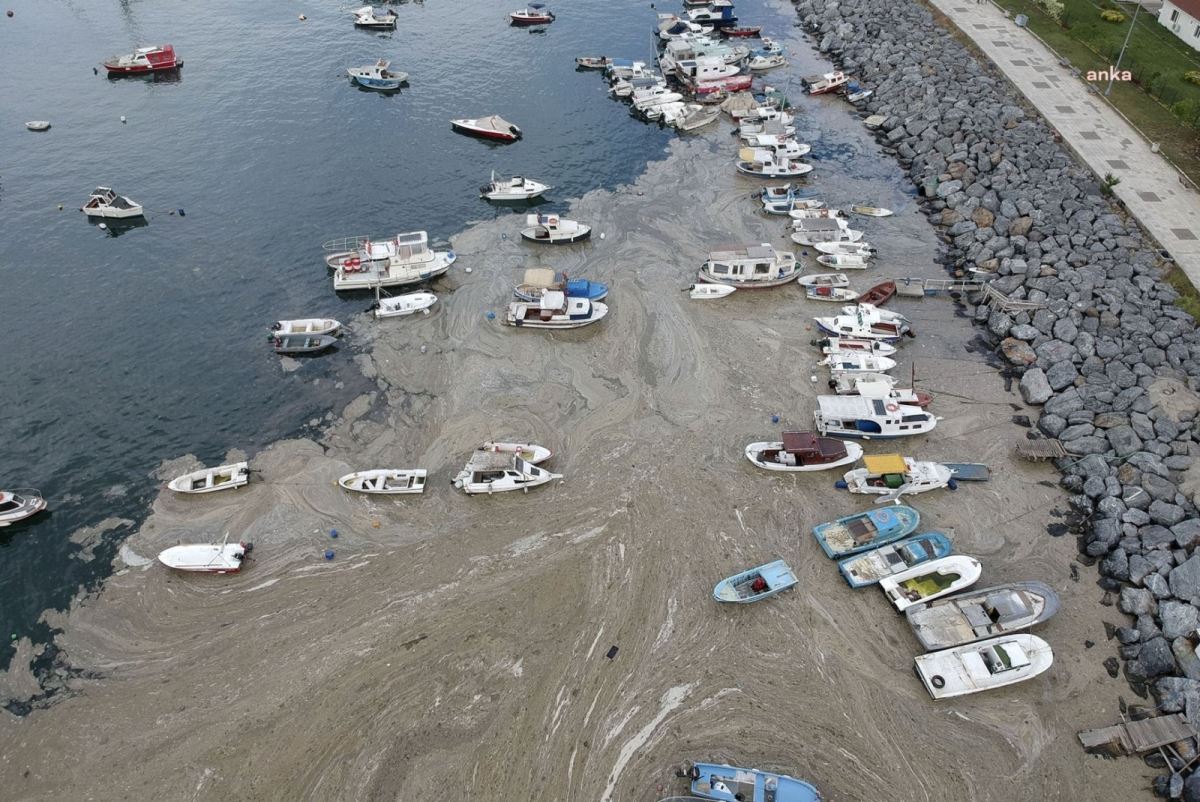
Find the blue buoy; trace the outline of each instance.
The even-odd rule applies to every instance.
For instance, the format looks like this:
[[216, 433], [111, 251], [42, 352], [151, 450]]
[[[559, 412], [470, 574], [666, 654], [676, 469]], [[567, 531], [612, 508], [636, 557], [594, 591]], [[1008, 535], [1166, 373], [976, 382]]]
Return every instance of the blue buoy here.
[[177, 210], [178, 215], [182, 217], [183, 216], [185, 216], [185, 210], [181, 208]]
[[773, 424], [778, 424], [780, 421], [780, 417], [778, 414], [774, 414], [771, 416], [771, 420]]
[[334, 550], [328, 549], [324, 552], [324, 556], [327, 561], [334, 559], [335, 554]]
[[337, 529], [331, 529], [329, 533], [331, 538], [335, 539], [339, 537], [339, 533]]
[[847, 489], [848, 485], [844, 480], [836, 480], [835, 483], [835, 488], [840, 489]]
[[490, 310], [486, 312], [486, 317], [490, 322], [490, 320], [494, 320], [496, 316], [494, 312]]
[[952, 491], [958, 490], [958, 484], [955, 479], [951, 478], [948, 482], [947, 487]]

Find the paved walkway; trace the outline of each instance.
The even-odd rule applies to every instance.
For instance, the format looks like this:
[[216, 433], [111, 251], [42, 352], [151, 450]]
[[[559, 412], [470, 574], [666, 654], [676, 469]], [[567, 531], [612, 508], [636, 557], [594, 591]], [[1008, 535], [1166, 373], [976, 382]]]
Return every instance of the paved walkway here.
[[928, 0], [954, 22], [1001, 70], [1099, 176], [1111, 173], [1122, 180], [1113, 190], [1127, 208], [1173, 257], [1194, 285], [1200, 290], [1200, 194], [1184, 185], [1178, 172], [1158, 154], [1153, 153], [1144, 138], [1081, 79], [1059, 64], [1057, 57], [1025, 29], [1017, 27], [997, 6], [972, 0]]

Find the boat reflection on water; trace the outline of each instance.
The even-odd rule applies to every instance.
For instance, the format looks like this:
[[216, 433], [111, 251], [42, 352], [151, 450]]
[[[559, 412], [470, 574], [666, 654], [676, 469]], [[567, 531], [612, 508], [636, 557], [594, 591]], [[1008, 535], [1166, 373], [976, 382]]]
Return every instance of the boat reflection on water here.
[[92, 218], [88, 217], [88, 221], [91, 225], [99, 227], [109, 236], [117, 237], [136, 229], [148, 226], [150, 222], [144, 217], [117, 219]]
[[123, 82], [140, 80], [147, 83], [177, 84], [181, 82], [183, 73], [181, 69], [137, 73], [107, 73], [108, 81], [117, 82]]

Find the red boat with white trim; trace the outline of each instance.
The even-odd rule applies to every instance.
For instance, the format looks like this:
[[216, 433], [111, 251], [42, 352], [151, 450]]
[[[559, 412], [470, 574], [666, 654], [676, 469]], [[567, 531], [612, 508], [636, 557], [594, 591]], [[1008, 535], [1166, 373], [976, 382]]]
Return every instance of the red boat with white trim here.
[[831, 92], [848, 83], [848, 78], [842, 71], [835, 71], [824, 74], [806, 77], [801, 80], [807, 87], [811, 95], [821, 94]]
[[511, 24], [517, 26], [527, 26], [549, 24], [555, 20], [555, 15], [550, 11], [545, 9], [544, 4], [534, 3], [522, 10], [510, 13]]
[[460, 119], [451, 121], [452, 128], [460, 133], [483, 138], [507, 142], [511, 142], [521, 138], [522, 133], [519, 127], [510, 123], [497, 115], [492, 115], [484, 118], [472, 119]]
[[111, 75], [139, 74], [173, 70], [183, 66], [183, 60], [177, 57], [172, 44], [139, 48], [134, 53], [111, 57], [102, 64]]

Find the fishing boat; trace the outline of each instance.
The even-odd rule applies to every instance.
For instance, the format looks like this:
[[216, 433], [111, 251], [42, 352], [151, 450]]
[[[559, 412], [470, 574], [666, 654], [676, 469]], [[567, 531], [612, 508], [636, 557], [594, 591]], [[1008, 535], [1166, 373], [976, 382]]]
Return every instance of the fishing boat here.
[[685, 12], [689, 20], [695, 23], [710, 25], [716, 28], [733, 27], [737, 21], [732, 0], [709, 0], [704, 8], [689, 9]]
[[824, 219], [792, 219], [792, 226], [793, 232], [790, 238], [794, 243], [811, 246], [823, 242], [855, 242], [862, 238], [862, 231], [847, 228], [844, 220], [840, 218], [828, 218]]
[[680, 102], [684, 95], [673, 91], [664, 86], [655, 86], [641, 89], [635, 89], [631, 97], [631, 101], [635, 109], [644, 110], [655, 105]]
[[643, 76], [625, 79], [619, 79], [614, 82], [610, 91], [615, 97], [624, 99], [631, 98], [634, 92], [643, 89], [658, 87], [666, 87], [666, 80], [660, 76]]
[[333, 280], [334, 290], [343, 291], [398, 286], [422, 282], [444, 274], [457, 259], [453, 251], [437, 251], [430, 248], [426, 231], [400, 233], [393, 238], [376, 240], [365, 236], [349, 237], [327, 241], [323, 246], [325, 264], [335, 271]]
[[490, 453], [504, 453], [518, 456], [530, 464], [537, 465], [548, 460], [553, 456], [553, 452], [547, 448], [536, 444], [500, 441], [486, 441], [477, 450]]
[[[786, 128], [794, 124], [794, 116], [785, 110], [771, 106], [751, 106], [749, 107], [735, 107], [730, 111], [730, 115], [739, 125], [737, 133], [745, 142], [750, 136], [770, 134], [782, 134]], [[748, 129], [752, 126], [758, 126], [753, 130], [742, 130], [743, 125]]]
[[269, 338], [274, 352], [282, 355], [309, 354], [318, 352], [333, 346], [337, 341], [336, 337], [328, 335], [283, 335], [273, 334]]
[[125, 196], [117, 195], [111, 188], [103, 187], [97, 187], [91, 194], [87, 202], [81, 209], [88, 217], [94, 217], [112, 219], [122, 219], [139, 217], [143, 216], [143, 207]]
[[172, 45], [166, 44], [159, 46], [150, 46], [137, 49], [133, 53], [110, 57], [104, 61], [103, 65], [110, 76], [130, 75], [160, 72], [178, 69], [183, 66], [183, 60], [177, 57]]
[[190, 494], [202, 494], [238, 488], [247, 484], [249, 477], [248, 463], [244, 461], [212, 468], [203, 468], [172, 479], [168, 484], [168, 488], [176, 492]]
[[526, 8], [509, 14], [511, 24], [515, 26], [522, 26], [543, 25], [551, 23], [555, 20], [555, 15], [550, 11], [546, 9], [544, 4], [538, 3], [531, 3]]
[[346, 490], [369, 494], [419, 494], [424, 492], [428, 472], [423, 469], [374, 469], [351, 473], [339, 478], [336, 483]]
[[892, 298], [896, 292], [896, 285], [894, 281], [889, 280], [880, 283], [870, 288], [859, 296], [856, 301], [860, 304], [867, 304], [875, 306], [879, 306]]
[[857, 242], [818, 242], [813, 245], [814, 249], [821, 253], [829, 255], [859, 255], [864, 258], [868, 258], [874, 255], [877, 251], [868, 243], [860, 241]]
[[909, 321], [901, 315], [882, 316], [865, 310], [887, 311], [870, 305], [860, 305], [856, 307], [843, 307], [843, 314], [831, 317], [823, 317], [814, 319], [823, 332], [830, 335], [858, 339], [879, 339], [893, 342], [904, 336], [913, 336]]
[[563, 478], [561, 474], [553, 473], [530, 463], [514, 453], [475, 451], [463, 469], [452, 479], [453, 485], [468, 494], [488, 494], [518, 490], [527, 492], [530, 488], [542, 485], [554, 480]]
[[928, 652], [950, 648], [1031, 628], [1051, 618], [1059, 609], [1059, 598], [1056, 592], [1044, 583], [1035, 581], [1022, 581], [965, 593], [932, 602], [913, 605], [906, 610], [907, 620], [917, 638]]
[[735, 163], [737, 171], [745, 175], [762, 178], [795, 177], [809, 173], [814, 169], [812, 165], [786, 158], [779, 158], [773, 151], [760, 148], [743, 148], [739, 150], [738, 159]]
[[1027, 633], [1001, 637], [915, 657], [915, 670], [933, 699], [942, 699], [966, 695], [1015, 684], [1032, 678], [1046, 671], [1053, 663], [1052, 648], [1042, 639]]
[[612, 58], [605, 71], [607, 76], [610, 80], [623, 79], [629, 79], [645, 72], [647, 68], [645, 61], [640, 61], [622, 58]]
[[715, 29], [710, 25], [702, 25], [682, 18], [674, 14], [659, 14], [654, 30], [655, 35], [660, 39], [667, 42], [678, 41], [698, 35], [709, 34]]
[[888, 439], [925, 434], [933, 430], [939, 418], [915, 406], [893, 403], [882, 399], [857, 396], [824, 396], [818, 396], [818, 410], [814, 413], [815, 427], [822, 435], [866, 439]]
[[783, 53], [783, 47], [779, 43], [768, 37], [761, 37], [759, 51], [767, 53]]
[[516, 301], [509, 303], [504, 323], [519, 328], [560, 329], [578, 328], [598, 322], [606, 316], [608, 308], [605, 304], [591, 301], [585, 298], [569, 297], [558, 291], [545, 292], [537, 301]]
[[743, 38], [746, 37], [758, 37], [762, 30], [761, 26], [743, 26], [739, 27], [725, 27], [720, 30], [721, 34], [727, 37]]
[[831, 438], [815, 436], [811, 431], [783, 432], [782, 441], [750, 443], [745, 449], [745, 457], [756, 466], [766, 470], [786, 472], [810, 472], [830, 469], [855, 463], [863, 456], [863, 449], [858, 444]]
[[787, 215], [796, 210], [814, 209], [824, 205], [823, 201], [812, 199], [788, 198], [781, 200], [762, 200], [763, 209], [767, 214], [778, 215]]
[[879, 399], [889, 402], [896, 404], [915, 406], [923, 409], [932, 403], [933, 396], [929, 393], [908, 388], [904, 389], [895, 387], [897, 380], [893, 377], [881, 373], [858, 372], [833, 374], [829, 383], [834, 392], [840, 395], [859, 395], [866, 398]]
[[728, 63], [722, 56], [704, 56], [694, 59], [681, 60], [675, 63], [674, 77], [698, 95], [723, 90], [729, 92], [743, 91], [750, 88], [754, 76], [743, 73], [737, 65]]
[[903, 612], [911, 606], [953, 594], [973, 585], [981, 576], [981, 564], [977, 559], [964, 555], [951, 555], [917, 565], [907, 570], [881, 579], [878, 584], [888, 599], [899, 612]]
[[918, 565], [950, 555], [953, 550], [951, 542], [943, 533], [924, 533], [853, 556], [839, 562], [839, 570], [851, 588], [865, 587], [876, 583], [886, 577], [906, 571]]
[[570, 219], [562, 218], [556, 214], [535, 214], [528, 214], [525, 219], [526, 227], [522, 229], [520, 233], [523, 238], [529, 241], [547, 244], [565, 244], [579, 241], [588, 238], [591, 232], [591, 227]]
[[736, 291], [736, 287], [722, 284], [708, 284], [702, 283], [692, 285], [687, 288], [690, 298], [699, 300], [724, 298]]
[[832, 375], [860, 373], [885, 373], [896, 366], [895, 360], [878, 354], [859, 351], [852, 351], [842, 352], [838, 351], [829, 354], [817, 364], [829, 368]]
[[890, 210], [885, 208], [860, 205], [852, 205], [850, 208], [852, 212], [863, 216], [882, 217], [890, 216], [894, 213]]
[[717, 109], [711, 109], [698, 108], [690, 111], [686, 114], [675, 124], [677, 129], [684, 131], [693, 131], [711, 124], [719, 118], [721, 112]]
[[849, 79], [842, 71], [832, 71], [832, 72], [806, 77], [802, 79], [803, 84], [807, 87], [810, 95], [814, 95], [832, 92], [847, 83]]
[[41, 120], [34, 120], [25, 122], [25, 126], [29, 131], [40, 132], [46, 131], [51, 128], [51, 124], [49, 121]]
[[824, 266], [845, 269], [865, 269], [870, 266], [868, 263], [867, 258], [861, 255], [847, 254], [824, 254], [817, 257], [816, 261]]
[[788, 62], [782, 54], [777, 53], [753, 55], [747, 62], [747, 68], [752, 72], [765, 72], [779, 67], [786, 66]]
[[839, 209], [815, 207], [817, 208], [809, 208], [795, 209], [788, 212], [788, 217], [792, 220], [811, 220], [840, 219], [844, 217], [843, 213]]
[[397, 15], [387, 7], [364, 6], [351, 12], [354, 16], [354, 23], [356, 27], [371, 29], [394, 29], [396, 25]]
[[763, 187], [760, 191], [760, 196], [763, 201], [769, 200], [773, 201], [797, 199], [811, 198], [812, 190], [795, 185], [789, 182], [781, 185]]
[[[745, 141], [752, 137], [760, 135], [771, 135], [787, 137], [794, 137], [796, 132], [794, 125], [790, 122], [785, 122], [780, 119], [746, 118], [740, 122], [736, 132], [741, 139]], [[791, 120], [790, 115], [786, 115], [787, 119]]]
[[558, 273], [546, 268], [530, 268], [525, 271], [523, 282], [514, 288], [514, 294], [519, 300], [534, 301], [541, 298], [547, 291], [559, 291], [570, 297], [586, 298], [592, 301], [600, 301], [607, 297], [609, 290], [607, 285], [585, 279], [570, 278], [564, 273]]
[[297, 319], [277, 321], [269, 328], [278, 335], [290, 335], [294, 334], [301, 335], [309, 334], [314, 335], [332, 335], [339, 331], [341, 326], [340, 322], [334, 319]]
[[403, 72], [395, 72], [390, 70], [390, 61], [380, 58], [375, 64], [361, 67], [348, 68], [347, 73], [352, 80], [359, 85], [369, 89], [388, 91], [399, 89], [408, 79], [408, 74]]
[[811, 274], [802, 276], [797, 279], [798, 284], [805, 287], [820, 287], [843, 288], [848, 286], [849, 280], [845, 274], [839, 273], [824, 273], [820, 274]]
[[452, 129], [460, 133], [480, 138], [503, 142], [512, 142], [521, 138], [522, 133], [520, 128], [497, 115], [492, 115], [482, 118], [471, 118], [451, 120]]
[[390, 297], [382, 297], [377, 299], [370, 309], [377, 319], [404, 316], [426, 311], [438, 301], [437, 297], [433, 292], [421, 291]]
[[792, 587], [799, 583], [796, 575], [783, 559], [772, 562], [747, 570], [724, 579], [717, 583], [713, 592], [714, 599], [719, 602], [742, 603], [750, 603], [766, 599]]
[[920, 522], [918, 510], [902, 505], [875, 509], [842, 517], [834, 521], [820, 524], [813, 527], [814, 536], [826, 555], [832, 558], [844, 557], [877, 548], [902, 539], [915, 531]]
[[823, 354], [856, 353], [868, 353], [883, 356], [891, 356], [898, 350], [894, 344], [879, 340], [847, 338], [832, 336], [812, 341], [811, 344], [820, 348]]
[[821, 802], [821, 795], [814, 786], [807, 782], [789, 776], [752, 769], [737, 768], [726, 764], [700, 763], [692, 763], [688, 773], [691, 793], [708, 800], [756, 802]]
[[873, 90], [861, 88], [858, 84], [851, 82], [846, 85], [846, 98], [851, 104], [856, 104], [868, 98], [873, 94]]
[[48, 505], [39, 492], [34, 489], [17, 488], [9, 491], [0, 490], [0, 527], [6, 527], [33, 516], [45, 509]]
[[[946, 487], [952, 483], [952, 474], [949, 468], [939, 463], [928, 461], [919, 461], [896, 454], [867, 455], [863, 460], [865, 467], [852, 470], [846, 473], [838, 486], [856, 494], [883, 495], [888, 501], [893, 501], [903, 495], [913, 495]], [[900, 407], [892, 401], [891, 406]]]
[[612, 59], [603, 56], [599, 57], [590, 57], [585, 56], [575, 58], [577, 69], [605, 69], [612, 64]]
[[165, 566], [177, 571], [222, 574], [240, 572], [244, 561], [253, 548], [252, 544], [223, 542], [219, 544], [182, 544], [167, 549], [159, 553], [157, 559]]
[[[782, 155], [801, 157], [811, 152], [811, 145], [804, 143], [800, 143], [791, 137], [780, 133], [754, 133], [742, 135], [742, 140], [750, 147], [771, 149]], [[796, 208], [818, 208], [824, 205], [822, 201], [815, 201], [813, 205], [802, 205]]]
[[513, 176], [509, 178], [498, 179], [492, 170], [490, 183], [480, 187], [481, 197], [490, 201], [520, 201], [533, 199], [554, 188], [523, 176]]
[[811, 300], [842, 303], [856, 300], [858, 296], [857, 292], [845, 287], [811, 286], [805, 288], [805, 295], [807, 299]]
[[798, 263], [794, 253], [786, 251], [778, 251], [767, 242], [759, 245], [739, 246], [729, 246], [709, 253], [698, 274], [699, 280], [705, 283], [724, 284], [746, 289], [778, 287], [793, 281], [798, 277]]

